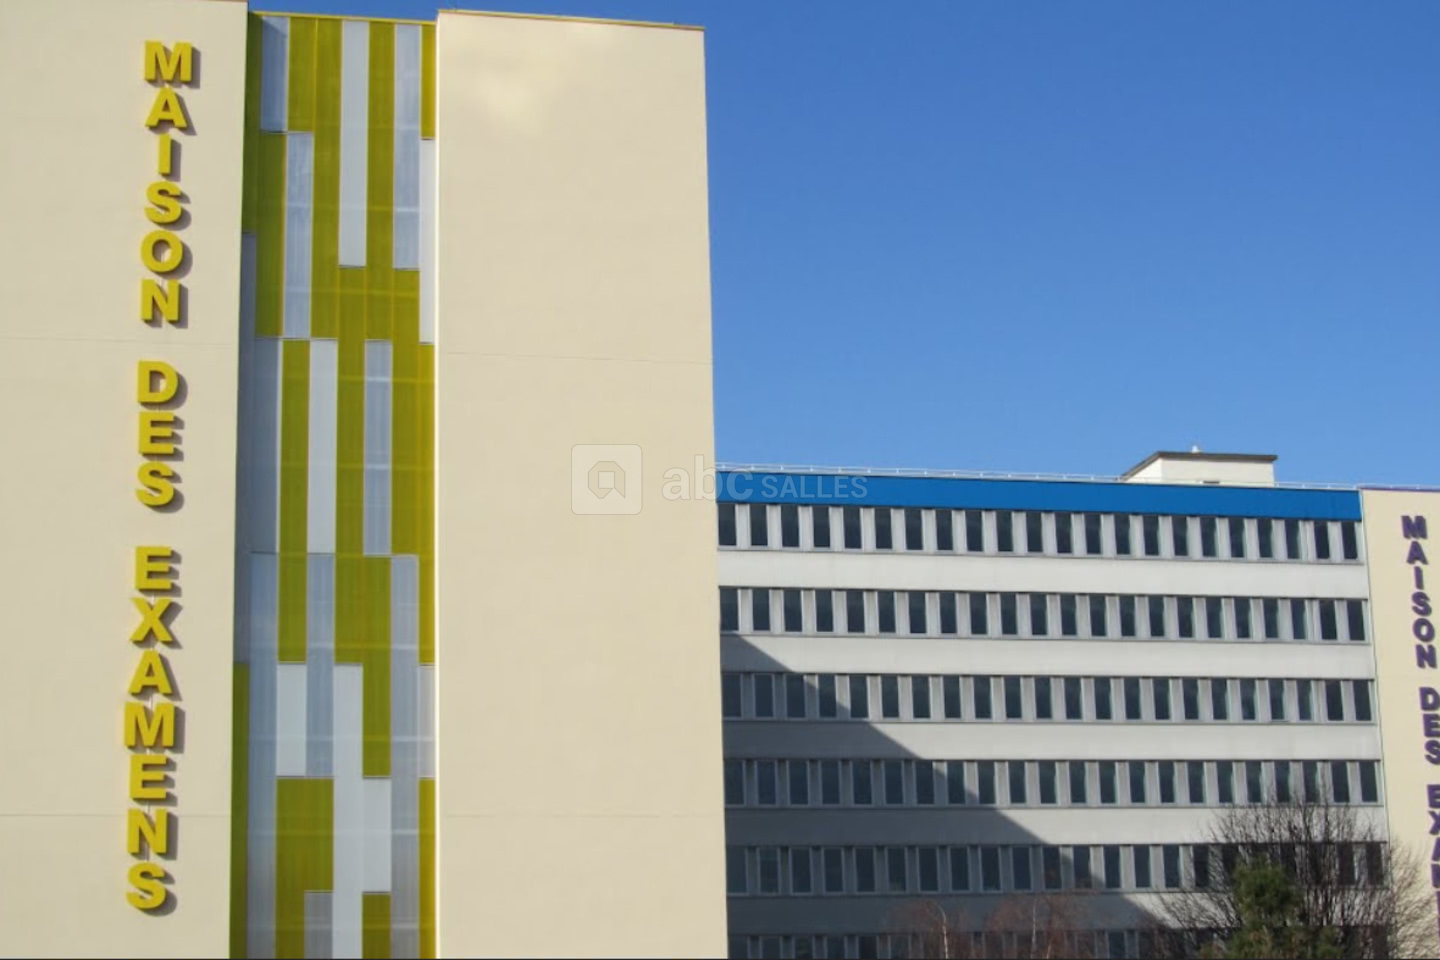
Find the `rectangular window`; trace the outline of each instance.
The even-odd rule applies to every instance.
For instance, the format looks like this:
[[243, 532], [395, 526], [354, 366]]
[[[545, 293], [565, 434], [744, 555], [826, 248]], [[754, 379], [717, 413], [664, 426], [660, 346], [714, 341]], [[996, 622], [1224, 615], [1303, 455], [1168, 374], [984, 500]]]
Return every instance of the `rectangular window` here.
[[1073, 594], [1062, 594], [1060, 598], [1061, 622], [1061, 631], [1063, 636], [1074, 636], [1078, 635], [1077, 612], [1077, 597]]
[[1074, 875], [1075, 887], [1082, 889], [1088, 889], [1093, 883], [1091, 864], [1091, 848], [1087, 846], [1077, 846], [1072, 849], [1072, 866]]
[[770, 608], [769, 589], [755, 588], [752, 592], [752, 627], [755, 632], [768, 632], [770, 628]]
[[1135, 677], [1126, 677], [1123, 682], [1123, 692], [1125, 704], [1125, 715], [1127, 720], [1135, 721], [1143, 719], [1143, 713], [1141, 695], [1140, 679]]
[[916, 760], [914, 764], [915, 786], [915, 801], [917, 805], [929, 806], [935, 804], [935, 771], [933, 761], [925, 760]]
[[1241, 679], [1239, 683], [1241, 706], [1241, 721], [1254, 721], [1258, 719], [1258, 700], [1257, 681], [1253, 679]]
[[1038, 767], [1039, 788], [1040, 796], [1040, 803], [1046, 805], [1053, 805], [1058, 803], [1057, 774], [1057, 765], [1055, 761], [1040, 761]]
[[1067, 720], [1083, 720], [1082, 684], [1079, 677], [1066, 677], [1064, 681], [1064, 691]]
[[1042, 637], [1048, 635], [1047, 596], [1043, 594], [1029, 594], [1029, 607], [1031, 632], [1033, 636]]
[[986, 676], [973, 677], [973, 702], [976, 719], [990, 720], [992, 715], [991, 678]]
[[1148, 514], [1140, 518], [1140, 529], [1145, 541], [1145, 557], [1160, 557], [1160, 518], [1152, 514]]
[[845, 594], [846, 600], [846, 624], [847, 632], [852, 634], [868, 632], [864, 598], [864, 592], [859, 590], [846, 590]]
[[936, 523], [936, 550], [944, 552], [953, 552], [955, 548], [954, 540], [953, 511], [946, 509], [937, 509], [935, 513]]
[[967, 594], [971, 635], [984, 637], [988, 632], [988, 603], [986, 594]]
[[[926, 893], [935, 893], [939, 891], [939, 852], [937, 848], [931, 847], [922, 847], [917, 849], [917, 866], [918, 882], [920, 891]], [[892, 956], [897, 955], [892, 948]]]
[[818, 716], [827, 719], [837, 718], [838, 714], [837, 691], [836, 677], [832, 674], [822, 674], [817, 679]]
[[1286, 519], [1284, 523], [1284, 533], [1287, 559], [1294, 560], [1302, 559], [1300, 535], [1300, 521], [1295, 519]]
[[808, 763], [803, 760], [791, 760], [787, 762], [789, 786], [789, 805], [794, 806], [804, 806], [809, 804], [809, 778]]
[[1003, 680], [1006, 719], [1014, 720], [1023, 719], [1023, 705], [1021, 683], [1021, 678], [1017, 676], [1005, 676]]
[[1112, 761], [1100, 761], [1099, 766], [1100, 801], [1102, 805], [1113, 805], [1118, 801], [1116, 762]]
[[997, 801], [996, 777], [995, 762], [991, 761], [982, 761], [977, 763], [978, 789], [978, 802], [983, 805], [995, 805]]
[[1057, 554], [1070, 554], [1074, 553], [1073, 538], [1073, 524], [1072, 513], [1055, 513]]
[[1181, 886], [1180, 865], [1180, 848], [1175, 845], [1164, 845], [1162, 849], [1162, 860], [1164, 885], [1168, 889], [1177, 889]]
[[1106, 889], [1118, 890], [1122, 887], [1121, 858], [1121, 852], [1120, 847], [1111, 845], [1102, 848], [1103, 867], [1105, 875], [1104, 884]]
[[758, 674], [753, 677], [754, 717], [763, 719], [774, 717], [774, 676], [767, 674]]
[[1331, 548], [1329, 522], [1317, 520], [1312, 523], [1314, 533], [1315, 553], [1316, 560], [1331, 560]]
[[947, 802], [952, 805], [963, 805], [966, 801], [966, 786], [965, 765], [963, 761], [951, 760], [946, 763], [946, 790]]
[[1246, 761], [1245, 766], [1246, 789], [1247, 799], [1250, 804], [1262, 804], [1265, 799], [1262, 764], [1258, 761]]
[[983, 552], [984, 548], [983, 526], [983, 513], [979, 510], [967, 510], [964, 513], [965, 523], [966, 551], [971, 552]]
[[1001, 635], [1010, 636], [1018, 635], [1017, 597], [1016, 593], [1001, 593], [1000, 597], [1001, 619]]
[[1294, 640], [1307, 640], [1307, 632], [1306, 601], [1302, 599], [1292, 599], [1290, 604], [1293, 633]]
[[830, 508], [826, 506], [816, 506], [811, 508], [812, 528], [812, 538], [813, 546], [818, 549], [829, 549], [831, 545], [831, 535]]
[[1377, 764], [1373, 761], [1362, 761], [1359, 765], [1361, 801], [1365, 803], [1379, 803]]
[[744, 774], [743, 761], [734, 759], [725, 759], [724, 764], [724, 782], [725, 804], [733, 806], [743, 805], [745, 801], [744, 792]]
[[1186, 765], [1188, 794], [1188, 802], [1192, 805], [1202, 805], [1206, 803], [1205, 763], [1200, 761], [1188, 761]]
[[902, 893], [908, 890], [908, 879], [906, 851], [904, 847], [886, 847], [887, 883], [889, 893]]
[[726, 851], [726, 872], [727, 894], [740, 895], [747, 893], [748, 887], [746, 872], [746, 848], [735, 846], [727, 846]]
[[1347, 761], [1332, 761], [1330, 774], [1331, 780], [1333, 801], [1338, 804], [1350, 804], [1350, 781]]
[[840, 790], [840, 762], [836, 760], [823, 760], [819, 762], [821, 793], [821, 804], [826, 805], [837, 805], [841, 803]]
[[1000, 865], [1000, 852], [999, 847], [991, 846], [980, 847], [982, 890], [986, 892], [998, 892], [1001, 888]]
[[958, 631], [957, 602], [956, 593], [946, 591], [939, 594], [940, 618], [940, 631], [942, 635], [955, 635]]
[[757, 503], [749, 504], [750, 540], [751, 546], [759, 547], [768, 545], [768, 532], [767, 509], [765, 504]]
[[799, 529], [799, 509], [797, 505], [785, 504], [780, 507], [782, 535], [782, 547], [798, 548], [800, 544]]
[[1241, 639], [1250, 639], [1252, 635], [1251, 616], [1251, 600], [1247, 598], [1234, 598], [1233, 602], [1235, 613], [1235, 620], [1236, 638]]
[[1357, 528], [1354, 521], [1343, 521], [1341, 525], [1342, 547], [1342, 555], [1345, 560], [1353, 560], [1358, 559], [1358, 547]]
[[1237, 517], [1232, 517], [1228, 519], [1229, 537], [1229, 549], [1231, 558], [1244, 558], [1246, 554], [1245, 522], [1243, 518]]
[[950, 847], [949, 852], [950, 882], [950, 889], [955, 892], [964, 892], [970, 890], [969, 850], [965, 847]]
[[884, 634], [888, 633], [892, 634], [896, 632], [895, 591], [882, 590], [877, 592], [878, 616], [878, 628], [880, 633]]
[[880, 550], [893, 550], [892, 511], [889, 507], [878, 507], [873, 510], [875, 530], [875, 549]]
[[1095, 678], [1093, 682], [1094, 692], [1094, 715], [1096, 720], [1113, 720], [1112, 689], [1112, 682], [1110, 678]]
[[1304, 722], [1312, 722], [1314, 718], [1313, 695], [1313, 686], [1311, 681], [1307, 679], [1296, 680], [1297, 702], [1297, 720]]
[[720, 589], [721, 630], [725, 632], [739, 632], [739, 601], [737, 588], [727, 588]]
[[1350, 640], [1358, 642], [1366, 640], [1366, 634], [1363, 602], [1358, 600], [1350, 600], [1346, 602], [1348, 627]]
[[1257, 520], [1258, 548], [1259, 556], [1263, 559], [1272, 559], [1274, 556], [1273, 523], [1270, 518], [1261, 518]]
[[1128, 763], [1129, 771], [1129, 781], [1130, 803], [1136, 805], [1142, 805], [1147, 802], [1146, 779], [1146, 763], [1138, 761], [1132, 761]]
[[1282, 721], [1286, 720], [1285, 699], [1285, 681], [1280, 679], [1270, 679], [1268, 683], [1270, 715], [1270, 721]]
[[1025, 763], [1021, 761], [1009, 761], [1007, 765], [1009, 794], [1008, 798], [1010, 805], [1023, 805], [1028, 802], [1026, 785]]
[[1320, 789], [1319, 766], [1316, 761], [1305, 761], [1302, 765], [1302, 775], [1305, 798], [1306, 803], [1320, 803]]
[[1213, 679], [1210, 681], [1211, 693], [1212, 719], [1216, 721], [1227, 721], [1229, 717], [1229, 704], [1228, 681], [1224, 679]]
[[1279, 617], [1279, 601], [1275, 598], [1267, 597], [1262, 600], [1262, 609], [1265, 638], [1273, 640], [1280, 638]]
[[1209, 558], [1217, 557], [1217, 519], [1212, 516], [1200, 517], [1202, 556]]
[[1069, 799], [1070, 805], [1084, 805], [1088, 803], [1087, 794], [1087, 784], [1086, 763], [1082, 761], [1069, 761], [1068, 766]]
[[1011, 847], [1012, 871], [1012, 889], [1019, 891], [1030, 891], [1032, 887], [1031, 849], [1026, 846]]
[[1158, 721], [1167, 721], [1171, 719], [1170, 681], [1166, 678], [1153, 678], [1152, 683], [1152, 693], [1154, 704], [1154, 719]]
[[1132, 554], [1131, 539], [1131, 517], [1127, 514], [1118, 514], [1114, 516], [1116, 554], [1122, 556], [1128, 556]]
[[1106, 597], [1100, 595], [1090, 595], [1087, 600], [1090, 624], [1090, 632], [1093, 637], [1100, 638], [1107, 636], [1108, 632]]
[[1231, 761], [1221, 761], [1216, 763], [1218, 790], [1218, 802], [1222, 804], [1233, 804], [1235, 800], [1235, 789], [1234, 766]]
[[912, 676], [911, 681], [912, 707], [912, 718], [918, 720], [931, 718], [930, 680], [929, 676]]
[[884, 804], [889, 805], [903, 805], [905, 801], [904, 792], [903, 761], [897, 760], [887, 760], [882, 763], [883, 776]]
[[914, 635], [922, 635], [928, 633], [926, 594], [918, 591], [912, 591], [907, 594], [907, 600], [909, 624], [909, 634]]
[[1122, 637], [1135, 637], [1137, 632], [1136, 598], [1132, 596], [1119, 596], [1120, 626]]
[[847, 506], [842, 509], [842, 524], [845, 549], [860, 550], [863, 544], [860, 507]]
[[1085, 551], [1087, 555], [1099, 555], [1103, 552], [1102, 547], [1102, 529], [1101, 514], [1087, 513], [1084, 518]]
[[1182, 692], [1182, 707], [1185, 721], [1200, 721], [1200, 704], [1199, 681], [1195, 678], [1183, 678], [1181, 682]]
[[1223, 639], [1223, 600], [1218, 597], [1207, 597], [1205, 601], [1207, 635], [1208, 639]]
[[995, 510], [995, 549], [1002, 553], [1015, 553], [1015, 514], [1008, 510]]
[[885, 675], [880, 678], [881, 688], [881, 715], [883, 719], [899, 719], [900, 715], [899, 688], [899, 677], [892, 675]]
[[[1146, 845], [1132, 847], [1133, 855], [1133, 867], [1135, 888], [1146, 889], [1150, 888], [1152, 883], [1151, 868], [1151, 848]], [[1151, 956], [1149, 952], [1139, 954], [1143, 956]]]
[[854, 852], [855, 866], [855, 887], [857, 893], [874, 893], [877, 888], [876, 851], [872, 848], [856, 848]]
[[1192, 850], [1193, 860], [1194, 886], [1199, 889], [1206, 889], [1210, 886], [1209, 851], [1208, 845], [1195, 845]]
[[1291, 770], [1291, 764], [1287, 761], [1280, 761], [1275, 764], [1275, 797], [1277, 803], [1292, 803]]
[[867, 806], [873, 804], [873, 780], [871, 764], [869, 761], [853, 761], [851, 765], [852, 793], [852, 802], [857, 805]]
[[798, 674], [786, 674], [785, 679], [786, 717], [790, 719], [803, 719], [807, 716], [806, 703], [806, 687], [804, 675]]
[[1035, 715], [1037, 720], [1048, 720], [1053, 719], [1053, 709], [1051, 691], [1051, 679], [1047, 677], [1034, 677], [1033, 681], [1035, 694]]
[[1338, 639], [1338, 624], [1335, 600], [1318, 600], [1320, 619], [1320, 632], [1322, 640], [1333, 641]]
[[722, 716], [726, 719], [738, 718], [742, 716], [741, 674], [725, 673], [722, 677]]
[[811, 876], [811, 853], [809, 849], [803, 848], [795, 848], [790, 850], [790, 882], [791, 892], [795, 894], [809, 894], [813, 892]]
[[869, 715], [868, 706], [868, 678], [863, 675], [850, 675], [849, 680], [849, 716], [853, 719], [867, 719]]
[[1044, 552], [1043, 531], [1043, 514], [1033, 511], [1029, 511], [1024, 513], [1026, 534], [1026, 546], [1027, 552], [1036, 554]]
[[1327, 720], [1334, 722], [1344, 721], [1344, 708], [1341, 684], [1339, 680], [1326, 680], [1324, 684], [1324, 692]]
[[737, 546], [735, 503], [720, 503], [718, 507], [719, 545], [724, 546]]
[[797, 589], [786, 589], [782, 591], [783, 605], [784, 627], [785, 632], [798, 633], [802, 631], [801, 592]]
[[1164, 598], [1160, 596], [1150, 596], [1148, 600], [1149, 626], [1150, 636], [1154, 638], [1166, 637], [1165, 610]]
[[778, 805], [777, 763], [772, 760], [762, 760], [755, 763], [756, 786], [757, 804], [764, 806]]
[[1158, 764], [1158, 773], [1160, 804], [1176, 804], [1176, 778], [1175, 763], [1171, 761], [1163, 761]]
[[829, 633], [834, 631], [833, 593], [829, 590], [816, 590], [815, 598], [816, 606], [816, 624], [817, 632]]
[[1189, 517], [1175, 516], [1171, 517], [1172, 539], [1175, 557], [1189, 557], [1189, 542], [1188, 538], [1189, 526]]
[[1051, 846], [1042, 848], [1042, 861], [1043, 885], [1046, 890], [1060, 890], [1063, 884], [1061, 868], [1062, 860], [1060, 847]]
[[923, 524], [923, 511], [916, 508], [906, 508], [904, 512], [905, 534], [905, 548], [909, 551], [919, 551], [924, 549]]
[[1193, 638], [1195, 634], [1194, 627], [1194, 598], [1186, 596], [1176, 597], [1177, 619], [1177, 632], [1179, 637], [1183, 639]]
[[960, 676], [944, 676], [942, 680], [942, 694], [944, 715], [946, 719], [962, 719], [961, 683]]
[[1369, 681], [1363, 680], [1352, 681], [1352, 691], [1355, 715], [1354, 719], [1359, 722], [1373, 722], [1373, 716], [1371, 702]]

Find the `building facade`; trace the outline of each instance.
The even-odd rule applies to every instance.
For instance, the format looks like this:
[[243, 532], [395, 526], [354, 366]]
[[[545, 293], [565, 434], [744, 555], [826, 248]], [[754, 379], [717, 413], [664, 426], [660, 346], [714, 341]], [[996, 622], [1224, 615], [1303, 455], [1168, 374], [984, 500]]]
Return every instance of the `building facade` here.
[[[1275, 486], [1271, 457], [1161, 453], [1114, 481], [1012, 479], [751, 469], [721, 475], [719, 529], [730, 953], [742, 957], [896, 957], [924, 949], [906, 930], [954, 924], [973, 955], [1018, 956], [996, 911], [1026, 895], [1085, 890], [1082, 956], [1147, 957], [1167, 898], [1223, 869], [1211, 835], [1217, 813], [1230, 805], [1302, 799], [1355, 806], [1360, 820], [1432, 860], [1429, 780], [1440, 752], [1431, 748], [1435, 653], [1424, 581], [1427, 517], [1440, 503], [1433, 493]], [[1359, 882], [1378, 851], [1368, 848], [1347, 861]]]

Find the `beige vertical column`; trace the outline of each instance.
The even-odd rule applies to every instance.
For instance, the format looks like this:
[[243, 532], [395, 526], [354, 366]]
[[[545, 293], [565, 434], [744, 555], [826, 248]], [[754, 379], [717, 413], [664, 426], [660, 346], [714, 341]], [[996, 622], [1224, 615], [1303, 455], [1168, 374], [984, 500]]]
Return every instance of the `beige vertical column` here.
[[[6, 132], [0, 156], [0, 290], [0, 388], [6, 468], [0, 472], [0, 604], [6, 611], [0, 670], [7, 683], [0, 714], [0, 954], [31, 956], [223, 956], [228, 950], [237, 353], [246, 6], [219, 0], [9, 0], [0, 6], [0, 122]], [[147, 631], [136, 605], [136, 547], [165, 547], [175, 585], [163, 619], [175, 643]], [[124, 743], [126, 704], [177, 707], [173, 744], [132, 751]], [[163, 361], [179, 372], [185, 387], [175, 399], [143, 408], [137, 400], [137, 366], [143, 360]], [[139, 452], [143, 409], [177, 413], [179, 454], [148, 457]], [[137, 472], [145, 462], [168, 464], [178, 475], [180, 496], [158, 509], [138, 500]], [[142, 279], [179, 279], [178, 322], [140, 319]], [[159, 802], [131, 800], [134, 754], [162, 753], [169, 758]], [[188, 252], [175, 271], [153, 271], [142, 264], [142, 240], [158, 228], [173, 232]], [[157, 821], [172, 814], [170, 832], [127, 854], [127, 818], [134, 810]], [[133, 698], [128, 692], [142, 658], [163, 655], [168, 676]], [[165, 874], [163, 901], [128, 882], [135, 866]], [[146, 196], [158, 183], [176, 191], [185, 213], [176, 219]], [[147, 40], [163, 45], [164, 55], [147, 81]]]
[[713, 458], [703, 35], [691, 29], [441, 12], [438, 25], [437, 443], [438, 931], [440, 955], [567, 955], [719, 956], [726, 949], [714, 505], [706, 499], [667, 499], [663, 476]]

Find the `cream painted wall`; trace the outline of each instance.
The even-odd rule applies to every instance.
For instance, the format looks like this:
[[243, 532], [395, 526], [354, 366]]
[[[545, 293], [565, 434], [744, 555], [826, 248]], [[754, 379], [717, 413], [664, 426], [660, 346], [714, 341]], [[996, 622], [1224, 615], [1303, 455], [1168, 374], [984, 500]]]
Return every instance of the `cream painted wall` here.
[[[662, 472], [713, 460], [703, 35], [684, 29], [440, 12], [438, 27], [438, 707], [438, 935], [441, 954], [720, 956], [726, 947], [714, 504], [706, 500], [672, 501], [661, 496]], [[627, 478], [627, 494], [639, 479], [643, 500], [638, 515], [592, 516], [572, 513], [572, 447], [577, 444], [638, 444], [644, 464]]]
[[[7, 466], [0, 478], [0, 600], [7, 612], [7, 640], [0, 648], [0, 672], [9, 687], [0, 704], [0, 866], [0, 954], [66, 956], [221, 956], [227, 950], [236, 361], [245, 25], [243, 3], [193, 0], [10, 0], [0, 6], [0, 117], [8, 134], [0, 154], [0, 286], [7, 294], [0, 320], [0, 398]], [[140, 620], [132, 607], [134, 547], [167, 544], [182, 553], [176, 649], [169, 656], [184, 710], [183, 744], [174, 778], [179, 829], [171, 911], [148, 916], [127, 904], [125, 835], [129, 760], [122, 742], [122, 709], [138, 655], [127, 639]], [[156, 330], [137, 320], [141, 238], [153, 227], [144, 216], [146, 186], [156, 179], [157, 136], [143, 125], [156, 92], [142, 77], [142, 56], [146, 39], [194, 43], [200, 82], [179, 90], [195, 126], [181, 141], [179, 175], [192, 220], [180, 233], [192, 252], [187, 328]], [[179, 469], [186, 501], [177, 512], [157, 513], [136, 500], [137, 442], [136, 364], [141, 358], [167, 360], [187, 378]]]
[[[1409, 848], [1425, 865], [1424, 883], [1430, 883], [1430, 863], [1436, 839], [1431, 834], [1427, 790], [1433, 786], [1440, 790], [1440, 766], [1428, 761], [1419, 691], [1423, 686], [1440, 690], [1440, 670], [1417, 667], [1415, 628], [1420, 617], [1413, 607], [1421, 582], [1432, 609], [1440, 596], [1440, 575], [1432, 564], [1440, 554], [1440, 493], [1363, 490], [1362, 504], [1369, 562], [1372, 619], [1375, 641], [1379, 711], [1391, 840]], [[1402, 531], [1404, 517], [1423, 518], [1434, 537], [1407, 539]], [[1418, 543], [1427, 562], [1409, 563], [1413, 543]], [[1438, 617], [1433, 613], [1423, 618], [1433, 624]], [[1439, 939], [1431, 956], [1440, 956]]]

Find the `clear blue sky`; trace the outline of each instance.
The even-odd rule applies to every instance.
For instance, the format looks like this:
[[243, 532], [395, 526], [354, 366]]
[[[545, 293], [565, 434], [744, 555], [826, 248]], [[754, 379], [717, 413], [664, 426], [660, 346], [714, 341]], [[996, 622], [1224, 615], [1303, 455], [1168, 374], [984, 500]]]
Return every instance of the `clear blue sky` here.
[[[1440, 484], [1440, 4], [1429, 1], [1157, 3], [1147, 0], [1070, 3], [790, 0], [508, 0], [507, 10], [704, 24], [707, 44], [717, 451], [722, 460], [1117, 473], [1156, 448], [1278, 453], [1280, 479]], [[406, 0], [275, 0], [277, 9], [429, 18], [436, 5]]]

